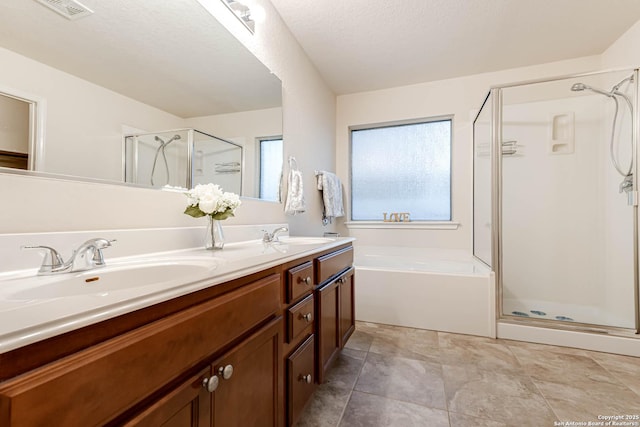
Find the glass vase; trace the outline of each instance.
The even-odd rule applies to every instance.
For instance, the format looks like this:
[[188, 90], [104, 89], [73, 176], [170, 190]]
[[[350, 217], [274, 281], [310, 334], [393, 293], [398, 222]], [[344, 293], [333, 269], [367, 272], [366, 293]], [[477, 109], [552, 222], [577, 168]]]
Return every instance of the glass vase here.
[[210, 250], [219, 250], [223, 249], [224, 245], [224, 236], [221, 221], [214, 219], [209, 214], [208, 221], [205, 239], [205, 249]]

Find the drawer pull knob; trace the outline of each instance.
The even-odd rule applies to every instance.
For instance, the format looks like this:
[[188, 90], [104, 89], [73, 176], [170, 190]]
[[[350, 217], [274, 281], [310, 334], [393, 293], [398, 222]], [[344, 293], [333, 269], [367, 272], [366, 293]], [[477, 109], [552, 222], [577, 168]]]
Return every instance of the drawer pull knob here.
[[215, 376], [213, 376], [209, 378], [204, 378], [202, 382], [202, 386], [209, 392], [211, 393], [215, 391], [219, 385], [219, 381], [218, 377], [214, 375]]
[[305, 320], [308, 323], [312, 321], [312, 315], [309, 311], [309, 313], [303, 314], [301, 314], [301, 318]]
[[223, 379], [227, 380], [231, 378], [233, 374], [233, 366], [229, 364], [223, 367], [222, 366], [218, 368], [218, 376], [222, 377]]
[[312, 284], [312, 280], [310, 276], [304, 277], [306, 278], [299, 277], [298, 281], [300, 282], [298, 283], [303, 283], [307, 285], [311, 285]]
[[310, 384], [312, 383], [312, 378], [311, 374], [304, 375], [300, 374], [298, 380], [305, 383]]

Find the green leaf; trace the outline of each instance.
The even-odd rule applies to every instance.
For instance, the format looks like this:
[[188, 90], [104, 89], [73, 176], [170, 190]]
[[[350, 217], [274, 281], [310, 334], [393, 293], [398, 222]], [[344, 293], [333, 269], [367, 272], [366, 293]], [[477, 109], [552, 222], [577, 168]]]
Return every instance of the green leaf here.
[[230, 217], [232, 217], [235, 215], [234, 214], [231, 210], [227, 210], [227, 211], [219, 213], [213, 214], [212, 217], [213, 219], [218, 220], [224, 220]]
[[201, 211], [197, 205], [190, 205], [185, 209], [184, 213], [193, 217], [196, 218], [202, 217], [206, 215], [205, 213]]

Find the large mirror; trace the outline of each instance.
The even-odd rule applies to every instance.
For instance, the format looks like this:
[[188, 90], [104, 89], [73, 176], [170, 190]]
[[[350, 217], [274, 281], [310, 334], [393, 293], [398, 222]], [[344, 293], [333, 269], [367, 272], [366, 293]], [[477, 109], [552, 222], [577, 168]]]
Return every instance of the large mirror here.
[[[125, 136], [157, 134], [149, 143], [149, 151], [162, 157], [161, 145], [174, 135], [173, 131], [192, 129], [228, 142], [229, 148], [240, 147], [241, 192], [243, 196], [274, 200], [278, 197], [272, 181], [280, 179], [282, 163], [282, 83], [207, 11], [195, 0], [175, 0], [168, 2], [117, 0], [81, 0], [81, 4], [68, 0], [0, 0], [0, 166], [4, 172], [23, 170], [120, 183], [126, 180]], [[217, 161], [221, 183], [231, 177], [229, 161]]]

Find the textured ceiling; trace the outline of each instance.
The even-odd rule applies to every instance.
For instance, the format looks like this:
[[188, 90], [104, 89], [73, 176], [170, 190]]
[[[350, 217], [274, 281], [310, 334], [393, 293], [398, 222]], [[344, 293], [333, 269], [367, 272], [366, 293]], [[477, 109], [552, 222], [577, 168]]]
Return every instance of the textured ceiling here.
[[460, 76], [600, 54], [640, 18], [640, 1], [636, 0], [271, 0], [294, 35], [331, 88], [339, 94], [386, 88]]
[[93, 15], [72, 22], [32, 0], [0, 0], [0, 46], [181, 117], [193, 117], [281, 106], [281, 86], [279, 80], [247, 50], [195, 0], [147, 1], [115, 0], [81, 0], [83, 4], [94, 11]]

